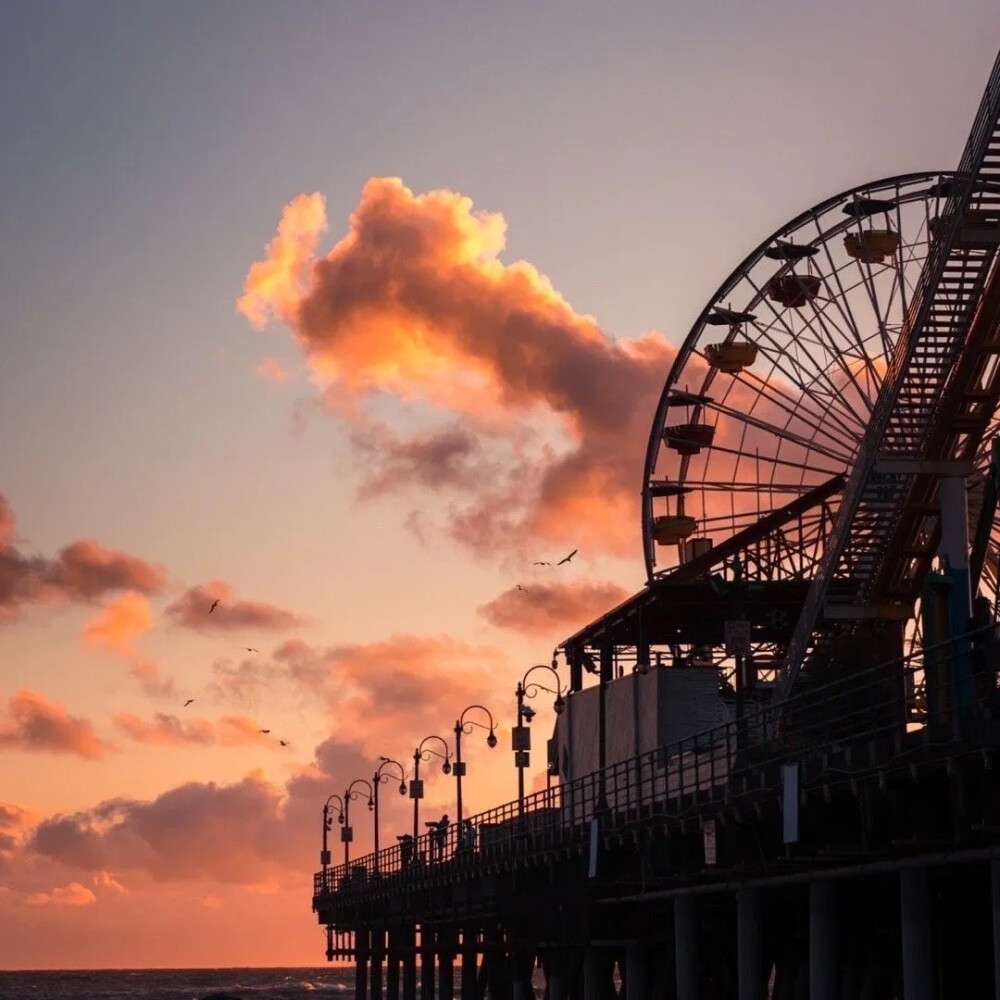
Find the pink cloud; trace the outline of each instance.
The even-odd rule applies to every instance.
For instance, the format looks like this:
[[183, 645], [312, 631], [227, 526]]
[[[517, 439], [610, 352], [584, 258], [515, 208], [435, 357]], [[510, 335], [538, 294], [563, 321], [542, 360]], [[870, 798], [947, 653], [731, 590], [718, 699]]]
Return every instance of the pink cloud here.
[[119, 894], [128, 894], [128, 889], [121, 883], [117, 879], [112, 873], [104, 871], [99, 871], [93, 877], [93, 884], [98, 887], [109, 889]]
[[594, 618], [616, 606], [628, 597], [629, 592], [613, 582], [570, 581], [566, 582], [529, 582], [508, 590], [478, 609], [479, 614], [496, 627], [518, 631], [533, 637], [560, 635], [567, 629]]
[[165, 581], [165, 574], [162, 568], [130, 554], [105, 548], [93, 540], [83, 539], [62, 548], [54, 558], [24, 555], [12, 544], [14, 519], [6, 499], [0, 496], [0, 622], [16, 620], [25, 605], [34, 604], [90, 603], [118, 590], [132, 590], [144, 595], [161, 591]]
[[[305, 618], [275, 605], [256, 601], [235, 599], [233, 588], [223, 581], [216, 580], [205, 584], [190, 587], [181, 597], [166, 608], [165, 614], [178, 625], [198, 630], [281, 629], [305, 624]], [[218, 601], [213, 611], [212, 604]]]
[[281, 363], [278, 359], [272, 356], [266, 356], [258, 365], [255, 370], [257, 375], [281, 385], [286, 383], [291, 379], [291, 374]]
[[96, 902], [96, 895], [89, 889], [77, 882], [71, 882], [65, 886], [53, 888], [51, 892], [35, 892], [28, 895], [26, 901], [29, 906], [55, 905], [64, 906], [83, 906], [92, 904]]
[[267, 745], [275, 744], [267, 735], [260, 732], [263, 727], [258, 721], [243, 716], [227, 715], [214, 722], [206, 719], [181, 719], [174, 715], [155, 713], [149, 720], [130, 713], [120, 713], [114, 717], [113, 722], [123, 733], [135, 742], [153, 745], [174, 747], [219, 745], [224, 746]]
[[376, 642], [319, 648], [295, 639], [285, 642], [276, 651], [273, 659], [287, 669], [289, 678], [312, 697], [321, 699], [330, 714], [336, 717], [338, 734], [372, 748], [391, 745], [400, 739], [418, 738], [448, 725], [447, 709], [442, 716], [444, 693], [450, 709], [459, 711], [467, 704], [478, 701], [495, 686], [497, 673], [508, 664], [505, 655], [496, 648], [467, 643], [448, 636], [424, 636], [400, 634]]
[[108, 605], [93, 619], [84, 626], [82, 637], [85, 642], [96, 645], [106, 645], [125, 653], [131, 652], [133, 640], [144, 633], [152, 626], [153, 616], [148, 602], [145, 597], [133, 591], [128, 591]]
[[148, 659], [133, 659], [129, 669], [130, 675], [138, 681], [143, 691], [148, 697], [160, 700], [176, 700], [179, 696], [175, 680], [170, 677], [164, 677], [160, 667], [156, 662]]
[[22, 689], [9, 698], [6, 720], [0, 719], [0, 749], [73, 754], [89, 760], [102, 759], [113, 747], [95, 734], [92, 724], [86, 719], [69, 715], [61, 705], [48, 702], [41, 694]]

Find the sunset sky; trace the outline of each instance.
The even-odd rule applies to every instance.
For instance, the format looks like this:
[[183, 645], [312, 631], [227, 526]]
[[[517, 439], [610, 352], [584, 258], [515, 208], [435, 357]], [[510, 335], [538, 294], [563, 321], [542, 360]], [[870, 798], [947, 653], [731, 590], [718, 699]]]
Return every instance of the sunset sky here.
[[[516, 797], [509, 733], [516, 681], [556, 643], [643, 584], [638, 497], [649, 421], [676, 347], [713, 291], [751, 248], [798, 212], [841, 189], [896, 173], [955, 167], [1000, 40], [997, 0], [854, 0], [822, 5], [782, 2], [311, 3], [33, 2], [0, 6], [0, 827], [0, 969], [321, 964], [324, 941], [309, 909], [325, 796], [372, 772], [381, 753], [409, 763], [415, 743], [431, 732], [450, 737], [456, 714], [473, 701], [490, 707], [501, 729], [498, 749], [468, 736], [467, 811]], [[454, 810], [454, 785], [428, 763], [427, 817]], [[384, 786], [383, 843], [409, 826], [409, 803]], [[355, 802], [356, 854], [370, 845], [369, 813]], [[536, 749], [552, 725], [550, 705], [540, 705]], [[532, 565], [580, 549], [567, 567]]]

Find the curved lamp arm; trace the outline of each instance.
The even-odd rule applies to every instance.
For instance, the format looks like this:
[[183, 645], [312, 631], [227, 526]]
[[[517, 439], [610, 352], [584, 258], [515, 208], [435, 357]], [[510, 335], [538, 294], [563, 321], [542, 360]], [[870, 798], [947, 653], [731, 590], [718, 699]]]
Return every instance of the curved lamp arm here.
[[405, 770], [402, 764], [391, 758], [383, 756], [380, 759], [380, 763], [373, 777], [375, 783], [387, 783], [391, 776], [383, 770], [388, 765], [392, 765], [399, 769], [399, 777], [400, 781], [399, 790], [400, 795], [406, 795]]
[[[442, 767], [443, 772], [448, 775], [451, 771], [451, 764], [450, 762], [451, 754], [446, 741], [442, 737], [435, 735], [431, 735], [424, 738], [419, 745], [415, 748], [414, 757], [415, 762], [421, 760], [428, 760], [430, 754], [440, 757], [445, 761]], [[436, 740], [440, 742], [445, 750], [443, 754], [424, 745], [430, 740]]]
[[[497, 738], [495, 732], [496, 724], [491, 712], [484, 705], [474, 704], [465, 708], [456, 722], [455, 728], [456, 736], [461, 733], [470, 734], [472, 725], [482, 729], [488, 730], [487, 744], [492, 750], [497, 744]], [[483, 711], [489, 720], [489, 726], [472, 719], [466, 720], [466, 713], [474, 709]]]

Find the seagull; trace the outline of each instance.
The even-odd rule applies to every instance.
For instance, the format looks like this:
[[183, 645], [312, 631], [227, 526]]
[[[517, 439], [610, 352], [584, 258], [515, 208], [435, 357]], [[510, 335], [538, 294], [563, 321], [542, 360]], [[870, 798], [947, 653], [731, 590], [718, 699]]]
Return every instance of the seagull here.
[[247, 652], [257, 653], [259, 650], [254, 648], [248, 647], [244, 647]]
[[262, 734], [270, 734], [271, 730], [269, 729], [261, 729], [257, 731]]
[[216, 607], [220, 603], [220, 599], [215, 599], [210, 607], [209, 614], [213, 613]]
[[574, 550], [558, 562], [557, 566], [562, 564], [569, 563], [572, 559], [577, 553], [579, 549], [574, 549]]
[[187, 707], [194, 702], [195, 699], [191, 698], [185, 702], [183, 707]]
[[537, 566], [550, 566], [552, 562], [544, 561], [537, 561], [532, 563], [532, 565]]
[[286, 747], [290, 744], [283, 740], [279, 740], [279, 742], [282, 747]]
[[517, 586], [516, 584], [516, 589], [523, 592], [526, 590], [525, 589], [522, 585], [518, 584]]

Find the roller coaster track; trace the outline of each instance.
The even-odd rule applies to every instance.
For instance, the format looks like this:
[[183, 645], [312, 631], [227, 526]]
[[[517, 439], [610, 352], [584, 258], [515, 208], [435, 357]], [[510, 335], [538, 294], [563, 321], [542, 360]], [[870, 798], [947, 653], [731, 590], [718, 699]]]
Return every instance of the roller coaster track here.
[[934, 488], [912, 464], [960, 459], [974, 434], [958, 435], [947, 423], [958, 415], [979, 419], [989, 403], [994, 403], [995, 364], [984, 388], [984, 356], [1000, 349], [994, 342], [999, 291], [991, 277], [1000, 235], [1000, 57], [992, 71], [916, 288], [855, 463], [847, 479], [834, 527], [789, 644], [778, 694], [786, 698], [825, 618], [869, 618], [876, 600], [905, 600], [913, 590], [913, 581], [933, 552], [937, 527], [919, 515], [934, 517]]

